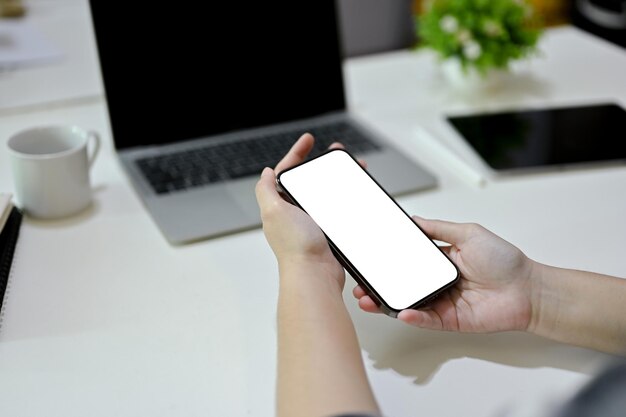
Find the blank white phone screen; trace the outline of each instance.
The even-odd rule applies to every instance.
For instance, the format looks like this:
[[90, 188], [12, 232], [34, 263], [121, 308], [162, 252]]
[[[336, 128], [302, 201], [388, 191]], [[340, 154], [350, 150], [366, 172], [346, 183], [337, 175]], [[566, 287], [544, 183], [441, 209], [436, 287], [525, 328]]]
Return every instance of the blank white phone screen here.
[[349, 154], [343, 151], [333, 151], [283, 173], [279, 176], [281, 185], [310, 216], [369, 284], [390, 307], [399, 310], [407, 308], [455, 280], [457, 276], [457, 269], [436, 246], [366, 173]]

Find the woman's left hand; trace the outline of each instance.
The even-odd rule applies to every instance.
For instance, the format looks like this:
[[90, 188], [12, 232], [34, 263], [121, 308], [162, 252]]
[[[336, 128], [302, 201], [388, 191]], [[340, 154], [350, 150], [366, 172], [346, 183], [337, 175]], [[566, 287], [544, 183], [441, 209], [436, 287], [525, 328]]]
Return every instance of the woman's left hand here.
[[[276, 189], [276, 173], [303, 162], [314, 146], [314, 137], [309, 134], [303, 134], [274, 169], [265, 168], [256, 186], [256, 196], [260, 209], [264, 233], [276, 257], [281, 268], [290, 267], [300, 267], [304, 265], [322, 267], [336, 279], [339, 286], [343, 288], [345, 277], [343, 269], [332, 253], [324, 235], [315, 222], [301, 209], [284, 200]], [[341, 148], [341, 144], [333, 144], [330, 148]]]

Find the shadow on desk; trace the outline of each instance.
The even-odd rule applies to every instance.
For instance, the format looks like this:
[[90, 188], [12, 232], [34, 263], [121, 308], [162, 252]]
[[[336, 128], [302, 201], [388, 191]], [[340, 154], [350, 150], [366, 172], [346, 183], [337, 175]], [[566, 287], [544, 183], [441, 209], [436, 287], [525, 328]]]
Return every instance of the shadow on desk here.
[[392, 369], [402, 375], [412, 378], [415, 384], [423, 385], [428, 383], [445, 363], [454, 359], [469, 358], [520, 368], [554, 368], [592, 375], [600, 364], [598, 360], [604, 355], [607, 359], [611, 356], [584, 349], [562, 344], [521, 332], [509, 332], [486, 334], [474, 334], [425, 330], [411, 327], [401, 322], [382, 315], [373, 315], [360, 311], [356, 303], [346, 300], [355, 324], [361, 345], [376, 369]]

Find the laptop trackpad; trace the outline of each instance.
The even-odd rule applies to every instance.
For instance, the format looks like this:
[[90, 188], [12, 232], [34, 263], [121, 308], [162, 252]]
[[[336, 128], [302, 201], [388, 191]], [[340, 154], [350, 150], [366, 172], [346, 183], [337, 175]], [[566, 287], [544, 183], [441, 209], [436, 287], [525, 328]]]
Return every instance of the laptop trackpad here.
[[230, 196], [236, 203], [238, 207], [246, 213], [246, 217], [251, 221], [261, 224], [260, 215], [255, 193], [255, 187], [259, 177], [257, 176], [241, 180], [235, 181], [229, 184], [227, 189]]
[[196, 190], [189, 190], [183, 195], [178, 195], [171, 198], [165, 197], [158, 198], [158, 202], [152, 199], [147, 201], [160, 226], [170, 242], [176, 244], [205, 237], [209, 234], [215, 235], [225, 233], [230, 233], [234, 230], [248, 228], [254, 223], [249, 214], [244, 211], [238, 201], [227, 191], [225, 187], [220, 185]]

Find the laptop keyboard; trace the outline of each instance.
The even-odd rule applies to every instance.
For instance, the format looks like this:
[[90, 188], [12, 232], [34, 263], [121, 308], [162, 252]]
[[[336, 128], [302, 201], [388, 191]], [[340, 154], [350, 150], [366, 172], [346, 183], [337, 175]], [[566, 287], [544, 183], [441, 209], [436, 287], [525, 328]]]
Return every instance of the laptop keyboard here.
[[276, 133], [230, 143], [215, 145], [146, 158], [138, 159], [136, 163], [157, 194], [165, 194], [226, 180], [259, 175], [264, 166], [274, 167], [288, 151], [298, 137], [306, 131], [315, 136], [315, 147], [309, 157], [318, 155], [327, 150], [328, 146], [336, 141], [341, 141], [351, 153], [361, 153], [380, 148], [344, 121], [313, 128]]

